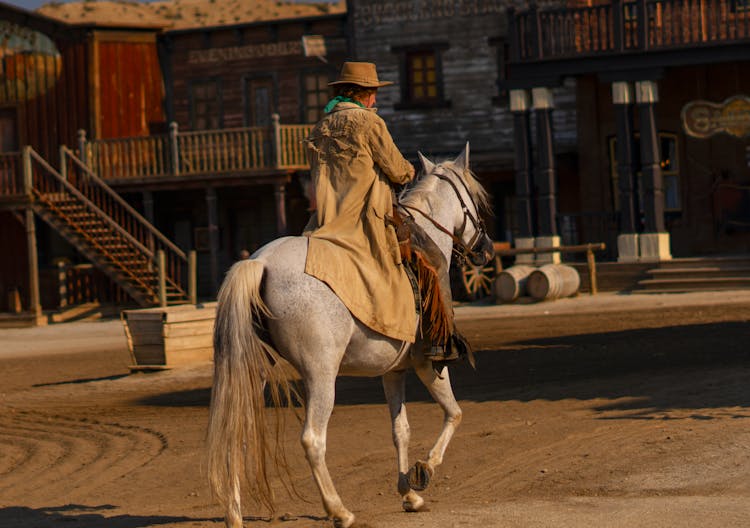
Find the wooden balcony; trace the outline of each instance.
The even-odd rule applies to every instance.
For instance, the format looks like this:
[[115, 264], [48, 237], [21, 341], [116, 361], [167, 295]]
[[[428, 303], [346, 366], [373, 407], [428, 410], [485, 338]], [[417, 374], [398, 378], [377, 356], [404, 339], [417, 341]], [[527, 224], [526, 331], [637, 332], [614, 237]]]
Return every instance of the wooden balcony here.
[[[560, 61], [580, 61], [579, 70], [602, 71], [601, 64], [596, 65], [590, 58], [604, 62], [614, 57], [625, 58], [626, 67], [637, 67], [635, 60], [640, 60], [645, 54], [658, 55], [650, 52], [671, 52], [680, 53], [690, 50], [703, 50], [704, 53], [690, 53], [681, 63], [703, 59], [707, 52], [723, 47], [741, 48], [739, 55], [744, 56], [750, 43], [750, 0], [640, 0], [629, 2], [614, 0], [610, 3], [587, 7], [538, 10], [534, 8], [520, 12], [509, 10], [509, 34], [511, 58], [511, 79], [536, 64]], [[670, 60], [643, 62], [644, 67], [672, 65]], [[557, 70], [553, 68], [552, 73], [576, 73], [569, 68]], [[733, 56], [725, 60], [734, 60], [739, 57]]]
[[83, 153], [82, 158], [91, 171], [112, 185], [129, 185], [240, 177], [272, 178], [276, 175], [285, 175], [297, 170], [304, 170], [309, 167], [304, 142], [313, 125], [281, 125], [275, 115], [272, 127], [253, 127], [200, 131], [179, 132], [176, 122], [171, 124], [169, 134], [152, 136], [94, 140], [87, 140], [82, 132], [79, 141], [79, 152]]

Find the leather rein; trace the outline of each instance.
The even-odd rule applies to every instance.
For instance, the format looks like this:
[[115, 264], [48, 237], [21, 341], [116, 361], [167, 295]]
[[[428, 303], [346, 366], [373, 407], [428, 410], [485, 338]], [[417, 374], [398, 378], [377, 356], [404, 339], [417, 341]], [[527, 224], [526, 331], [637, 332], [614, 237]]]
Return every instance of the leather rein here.
[[[397, 204], [402, 208], [405, 209], [408, 214], [413, 217], [410, 211], [415, 211], [433, 224], [437, 229], [450, 237], [453, 242], [453, 250], [457, 257], [463, 260], [477, 256], [475, 249], [477, 242], [482, 236], [486, 236], [486, 229], [482, 220], [474, 216], [467, 206], [458, 188], [452, 179], [445, 175], [438, 173], [433, 173], [435, 177], [450, 184], [454, 191], [461, 205], [462, 211], [464, 216], [462, 225], [458, 231], [458, 235], [451, 232], [435, 220], [428, 214], [414, 206], [401, 203]], [[475, 212], [479, 210], [466, 184], [457, 172], [450, 169], [458, 178], [471, 202]], [[468, 243], [464, 242], [462, 238], [467, 226], [467, 219], [474, 225], [475, 232], [471, 239]]]

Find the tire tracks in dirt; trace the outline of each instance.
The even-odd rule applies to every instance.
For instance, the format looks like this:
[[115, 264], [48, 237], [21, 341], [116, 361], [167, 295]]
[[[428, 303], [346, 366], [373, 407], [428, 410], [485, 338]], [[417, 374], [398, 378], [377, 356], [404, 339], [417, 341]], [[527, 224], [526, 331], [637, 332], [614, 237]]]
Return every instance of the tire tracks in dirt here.
[[78, 419], [52, 414], [6, 408], [0, 415], [0, 495], [7, 501], [24, 498], [31, 493], [40, 500], [57, 499], [64, 494], [84, 495], [110, 481], [117, 479], [143, 466], [161, 454], [168, 447], [166, 438], [158, 432], [144, 427], [104, 422], [84, 418]]

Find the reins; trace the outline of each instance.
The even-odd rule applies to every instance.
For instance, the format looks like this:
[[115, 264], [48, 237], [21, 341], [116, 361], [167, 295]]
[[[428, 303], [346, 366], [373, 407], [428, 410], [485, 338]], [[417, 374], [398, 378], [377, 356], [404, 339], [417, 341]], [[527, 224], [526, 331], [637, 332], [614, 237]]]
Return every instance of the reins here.
[[[425, 212], [414, 206], [401, 203], [397, 204], [401, 207], [411, 216], [410, 210], [418, 213], [433, 224], [438, 230], [449, 236], [452, 240], [454, 245], [453, 250], [459, 258], [465, 259], [467, 257], [473, 258], [477, 256], [474, 248], [477, 241], [485, 232], [485, 228], [481, 219], [476, 219], [467, 206], [459, 190], [453, 181], [447, 176], [437, 173], [432, 173], [438, 178], [449, 183], [456, 195], [461, 205], [462, 211], [464, 215], [462, 225], [458, 231], [460, 235], [455, 235]], [[464, 242], [461, 237], [465, 231], [467, 223], [467, 218], [471, 221], [476, 232], [468, 243]], [[474, 207], [475, 212], [479, 210], [466, 184], [457, 172], [453, 171], [456, 175], [463, 186], [469, 199]]]

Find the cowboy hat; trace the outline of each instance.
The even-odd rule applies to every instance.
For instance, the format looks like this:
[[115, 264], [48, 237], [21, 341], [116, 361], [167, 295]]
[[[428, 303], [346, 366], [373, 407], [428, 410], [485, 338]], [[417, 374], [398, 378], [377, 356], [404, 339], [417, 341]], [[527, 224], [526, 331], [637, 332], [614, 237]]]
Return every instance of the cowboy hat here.
[[367, 62], [345, 62], [342, 67], [338, 80], [329, 83], [329, 86], [341, 84], [353, 84], [367, 88], [378, 88], [394, 84], [389, 81], [379, 81], [375, 64]]

